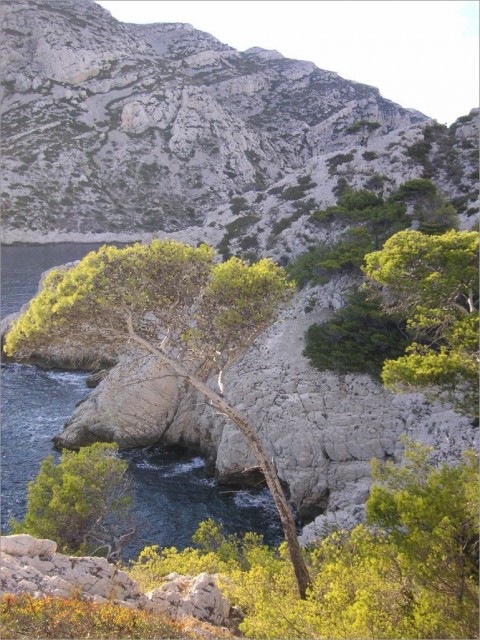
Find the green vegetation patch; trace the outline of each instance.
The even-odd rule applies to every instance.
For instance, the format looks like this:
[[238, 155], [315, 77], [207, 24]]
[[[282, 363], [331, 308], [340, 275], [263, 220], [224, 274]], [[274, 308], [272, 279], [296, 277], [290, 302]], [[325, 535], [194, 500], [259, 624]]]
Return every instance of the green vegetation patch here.
[[376, 121], [371, 121], [363, 119], [354, 123], [345, 129], [347, 134], [356, 133], [362, 130], [365, 131], [373, 131], [381, 127], [380, 123]]
[[354, 152], [351, 152], [347, 154], [338, 154], [327, 160], [327, 162], [329, 169], [329, 174], [331, 178], [336, 172], [336, 169], [341, 165], [353, 161], [354, 157]]
[[306, 346], [304, 353], [314, 367], [320, 370], [330, 370], [341, 374], [350, 373], [367, 373], [379, 379], [385, 359], [401, 357], [409, 343], [405, 333], [406, 323], [386, 314], [382, 309], [382, 300], [377, 296], [373, 297], [361, 290], [349, 296], [346, 306], [337, 312], [333, 318], [322, 324], [312, 324], [306, 332]]

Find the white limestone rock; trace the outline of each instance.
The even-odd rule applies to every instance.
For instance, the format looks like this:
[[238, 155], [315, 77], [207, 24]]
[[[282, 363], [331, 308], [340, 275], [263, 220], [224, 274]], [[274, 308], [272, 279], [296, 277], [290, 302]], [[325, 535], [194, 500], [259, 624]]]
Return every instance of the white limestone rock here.
[[162, 585], [148, 594], [143, 594], [129, 575], [108, 562], [105, 558], [68, 556], [56, 552], [56, 543], [50, 540], [40, 540], [26, 534], [0, 537], [0, 595], [28, 593], [35, 597], [54, 596], [66, 598], [76, 597], [98, 603], [114, 603], [121, 606], [160, 613], [175, 619], [192, 618], [217, 626], [234, 627], [242, 616], [222, 594], [218, 586], [216, 576], [202, 573], [197, 576], [181, 576], [175, 573], [168, 576]]
[[[400, 459], [403, 452], [402, 435], [433, 445], [439, 461], [457, 461], [462, 451], [475, 445], [475, 430], [467, 419], [457, 414], [447, 405], [428, 403], [421, 394], [395, 395], [366, 375], [338, 375], [313, 369], [302, 354], [305, 332], [310, 324], [326, 320], [338, 306], [342, 306], [355, 280], [345, 276], [336, 278], [325, 285], [305, 290], [298, 294], [293, 304], [224, 374], [225, 396], [235, 407], [246, 415], [257, 429], [269, 455], [273, 458], [280, 478], [286, 484], [292, 502], [307, 521], [323, 514], [342, 520], [344, 514], [360, 514], [371, 484], [370, 463], [372, 459]], [[183, 444], [203, 453], [214, 467], [217, 479], [224, 483], [258, 482], [257, 464], [244, 437], [224, 416], [217, 414], [205, 400], [193, 391], [183, 392], [176, 386], [175, 379], [152, 373], [155, 369], [154, 358], [124, 360], [76, 410], [57, 442], [63, 446], [75, 447], [96, 439], [114, 439], [122, 446], [141, 446], [157, 442], [166, 445]]]
[[183, 576], [174, 573], [167, 576], [168, 581], [148, 594], [153, 610], [166, 614], [175, 619], [179, 619], [190, 616], [217, 626], [230, 626], [232, 611], [231, 604], [222, 594], [217, 585], [216, 576], [202, 573], [195, 577]]
[[51, 559], [56, 552], [57, 546], [55, 542], [47, 539], [38, 539], [34, 538], [28, 534], [18, 534], [13, 536], [2, 537], [0, 548], [3, 553], [17, 557], [28, 556], [33, 558], [37, 556], [43, 560]]
[[36, 596], [41, 595], [50, 595], [68, 597], [78, 594], [84, 598], [96, 597], [141, 608], [145, 606], [147, 599], [139, 590], [135, 582], [124, 572], [118, 569], [104, 558], [67, 556], [56, 552], [56, 543], [50, 540], [39, 540], [27, 534], [0, 537], [0, 554], [1, 558], [0, 581], [2, 593], [19, 593], [26, 592]]
[[154, 444], [160, 441], [175, 417], [181, 397], [182, 384], [172, 372], [152, 357], [136, 352], [112, 369], [93, 392], [77, 407], [71, 419], [65, 424], [63, 432], [55, 439], [57, 446], [71, 448], [88, 445], [96, 441], [114, 441], [125, 448]]

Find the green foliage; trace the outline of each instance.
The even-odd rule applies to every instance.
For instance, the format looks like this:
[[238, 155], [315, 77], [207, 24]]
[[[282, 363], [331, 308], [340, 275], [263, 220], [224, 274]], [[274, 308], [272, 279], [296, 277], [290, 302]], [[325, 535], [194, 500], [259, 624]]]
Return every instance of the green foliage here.
[[314, 221], [335, 222], [340, 222], [348, 224], [355, 224], [364, 223], [363, 226], [371, 237], [372, 247], [379, 248], [385, 239], [397, 231], [408, 226], [411, 222], [406, 214], [406, 208], [403, 203], [391, 201], [385, 203], [382, 197], [366, 189], [355, 190], [346, 186], [337, 200], [337, 205], [326, 209], [314, 212], [311, 217]]
[[239, 213], [247, 208], [247, 200], [243, 197], [235, 197], [231, 199], [231, 210], [234, 215], [238, 215]]
[[304, 197], [307, 189], [304, 185], [295, 185], [286, 188], [282, 193], [282, 199], [287, 200], [296, 200], [300, 199]]
[[376, 483], [367, 504], [369, 519], [374, 527], [358, 526], [350, 532], [337, 531], [304, 551], [314, 583], [305, 601], [299, 598], [285, 545], [273, 549], [266, 547], [258, 536], [225, 536], [221, 527], [210, 520], [201, 524], [194, 538], [200, 549], [145, 549], [129, 571], [147, 589], [158, 586], [171, 571], [193, 575], [201, 570], [217, 572], [222, 591], [246, 615], [239, 629], [247, 637], [261, 639], [291, 638], [317, 640], [355, 638], [450, 638], [476, 638], [478, 633], [478, 568], [476, 547], [478, 539], [477, 506], [478, 469], [473, 452], [467, 453], [463, 461], [455, 467], [445, 465], [437, 470], [424, 446], [407, 444], [405, 466], [375, 464], [373, 473]]
[[337, 183], [333, 188], [332, 191], [337, 197], [337, 198], [341, 196], [344, 192], [346, 189], [350, 188], [346, 179], [342, 176], [338, 178]]
[[354, 152], [351, 152], [347, 154], [338, 154], [328, 159], [327, 162], [329, 169], [329, 175], [332, 176], [335, 174], [337, 167], [343, 164], [350, 162], [354, 159]]
[[410, 222], [403, 203], [395, 202], [384, 202], [382, 197], [366, 189], [355, 190], [345, 184], [339, 182], [337, 205], [312, 213], [311, 220], [324, 224], [336, 222], [351, 225], [333, 246], [319, 245], [298, 256], [295, 262], [288, 269], [289, 275], [301, 288], [309, 282], [322, 283], [335, 272], [360, 270], [365, 254], [381, 246], [388, 237], [397, 231], [408, 226]]
[[[287, 200], [297, 200], [302, 198], [305, 196], [306, 192], [317, 186], [315, 182], [312, 181], [311, 176], [301, 176], [297, 178], [297, 185], [291, 186], [281, 190], [281, 195], [282, 199]], [[269, 193], [274, 193], [274, 189], [270, 189]]]
[[361, 290], [349, 296], [346, 306], [335, 314], [333, 318], [320, 325], [316, 324], [310, 326], [306, 334], [306, 347], [304, 352], [313, 366], [321, 370], [331, 370], [340, 373], [362, 372], [379, 378], [385, 359], [401, 356], [409, 343], [405, 335], [404, 324], [388, 315], [381, 309], [381, 301], [378, 296], [373, 298]]
[[58, 341], [68, 345], [77, 342], [81, 347], [85, 342], [85, 337], [93, 333], [105, 344], [119, 345], [118, 333], [126, 324], [126, 310], [139, 317], [150, 311], [154, 312], [160, 324], [167, 325], [172, 322], [172, 311], [175, 306], [175, 317], [181, 321], [188, 314], [200, 287], [205, 284], [213, 267], [214, 251], [205, 245], [195, 248], [168, 240], [155, 240], [147, 245], [138, 244], [120, 249], [110, 246], [103, 246], [98, 251], [89, 253], [73, 268], [66, 270], [54, 270], [45, 278], [41, 292], [32, 299], [26, 312], [13, 326], [6, 340], [5, 350], [7, 354], [27, 358], [33, 352], [48, 351], [52, 342]]
[[416, 210], [416, 217], [419, 221], [418, 230], [427, 235], [436, 235], [444, 233], [450, 229], [456, 229], [458, 225], [458, 217], [453, 205], [444, 203], [441, 199], [435, 199], [426, 205]]
[[426, 164], [428, 161], [428, 157], [432, 147], [431, 143], [424, 140], [422, 140], [413, 144], [406, 149], [406, 154], [415, 160], [422, 164]]
[[341, 271], [354, 271], [360, 268], [365, 254], [373, 249], [374, 244], [367, 230], [361, 227], [348, 229], [333, 246], [321, 244], [299, 255], [293, 264], [288, 265], [287, 270], [289, 277], [301, 290], [307, 283], [318, 284], [324, 283], [335, 273]]
[[126, 533], [127, 528], [132, 528], [128, 518], [131, 499], [128, 493], [129, 485], [126, 475], [127, 463], [116, 457], [117, 444], [96, 443], [77, 452], [63, 451], [59, 464], [54, 464], [53, 456], [48, 456], [43, 462], [36, 480], [29, 483], [27, 511], [23, 522], [11, 521], [12, 533], [28, 533], [35, 537], [52, 539], [58, 543], [60, 551], [71, 554], [85, 554], [110, 555], [117, 550], [112, 540]]
[[398, 189], [395, 194], [392, 195], [392, 199], [396, 200], [405, 201], [417, 200], [426, 197], [430, 197], [436, 195], [437, 191], [435, 184], [429, 179], [417, 179], [412, 179], [402, 184]]
[[216, 265], [212, 270], [209, 282], [203, 293], [201, 303], [195, 316], [195, 326], [184, 334], [189, 346], [206, 357], [211, 353], [232, 353], [240, 351], [256, 336], [257, 332], [269, 324], [277, 308], [293, 291], [293, 285], [288, 283], [285, 271], [269, 259], [263, 259], [249, 266], [244, 262], [234, 257], [226, 262]]
[[255, 533], [249, 532], [241, 536], [234, 534], [226, 535], [223, 527], [212, 520], [211, 518], [201, 523], [191, 539], [198, 548], [189, 547], [179, 552], [175, 547], [159, 549], [158, 546], [146, 547], [140, 554], [137, 561], [131, 564], [130, 574], [146, 591], [158, 585], [169, 573], [176, 572], [182, 574], [193, 575], [203, 572], [231, 575], [235, 571], [246, 571], [251, 568], [259, 556], [277, 556], [277, 550], [268, 548], [263, 542], [262, 537]]
[[251, 214], [247, 214], [236, 219], [226, 225], [225, 226], [226, 232], [218, 247], [219, 252], [223, 257], [226, 260], [231, 257], [230, 246], [230, 242], [235, 238], [237, 238], [243, 234], [258, 221], [257, 217]]
[[250, 266], [234, 257], [220, 265], [214, 263], [214, 250], [205, 245], [195, 248], [176, 242], [165, 240], [120, 249], [105, 247], [89, 254], [74, 267], [66, 271], [54, 270], [45, 279], [43, 289], [31, 302], [25, 314], [15, 323], [6, 340], [6, 353], [26, 358], [32, 353], [50, 349], [53, 341], [69, 349], [73, 343], [84, 344], [86, 336], [94, 336], [97, 344], [121, 351], [129, 336], [127, 322], [130, 314], [136, 331], [153, 344], [160, 344], [167, 330], [170, 342], [177, 349], [183, 349], [188, 358], [208, 360], [210, 366], [218, 366], [218, 351], [230, 357], [271, 321], [279, 305], [289, 297], [293, 288], [287, 281], [285, 271], [266, 258]]
[[461, 408], [468, 412], [475, 412], [478, 377], [477, 366], [478, 344], [476, 330], [478, 319], [478, 234], [474, 232], [460, 232], [452, 230], [444, 234], [429, 236], [417, 231], [401, 231], [388, 240], [382, 250], [366, 256], [364, 271], [374, 284], [389, 288], [385, 306], [390, 312], [403, 313], [408, 319], [408, 327], [418, 341], [413, 343], [401, 359], [386, 362], [382, 376], [387, 387], [400, 391], [436, 386]]
[[463, 462], [455, 466], [443, 465], [438, 469], [431, 459], [431, 449], [423, 445], [407, 443], [404, 466], [376, 463], [373, 468], [373, 478], [378, 484], [373, 486], [367, 505], [367, 520], [386, 531], [400, 553], [405, 570], [415, 580], [418, 592], [417, 621], [429, 637], [473, 637], [472, 632], [478, 631], [478, 461], [473, 451], [466, 453]]
[[373, 131], [381, 127], [380, 123], [376, 121], [371, 121], [363, 119], [358, 121], [346, 128], [346, 133], [356, 133], [362, 130], [365, 131]]
[[412, 179], [403, 184], [399, 188], [392, 196], [392, 200], [398, 202], [407, 202], [414, 205], [413, 218], [418, 221], [418, 230], [422, 232], [430, 235], [443, 233], [449, 229], [456, 228], [458, 224], [458, 218], [455, 209], [452, 204], [446, 203], [442, 197], [437, 193], [437, 189], [434, 183], [428, 179]]
[[364, 183], [364, 187], [369, 190], [382, 190], [385, 182], [387, 179], [386, 177], [379, 174], [374, 174]]

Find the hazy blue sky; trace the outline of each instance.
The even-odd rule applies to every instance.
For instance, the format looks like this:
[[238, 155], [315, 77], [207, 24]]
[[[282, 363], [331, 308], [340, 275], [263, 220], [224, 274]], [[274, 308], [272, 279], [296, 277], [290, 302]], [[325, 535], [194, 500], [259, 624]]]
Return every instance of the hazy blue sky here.
[[479, 103], [479, 3], [475, 0], [372, 0], [294, 0], [145, 0], [97, 0], [122, 22], [148, 23], [159, 22], [187, 22], [240, 51], [256, 46], [277, 50], [286, 57], [312, 61], [320, 68], [337, 72], [342, 77], [378, 87], [382, 95], [406, 107], [415, 108], [443, 124], [449, 124]]

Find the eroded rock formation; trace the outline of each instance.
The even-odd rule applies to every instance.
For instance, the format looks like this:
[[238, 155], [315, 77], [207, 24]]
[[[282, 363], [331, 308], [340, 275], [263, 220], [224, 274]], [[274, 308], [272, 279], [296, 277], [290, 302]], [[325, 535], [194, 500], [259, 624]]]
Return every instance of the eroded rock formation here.
[[[402, 435], [433, 445], [439, 461], [456, 460], [462, 451], [474, 445], [475, 431], [469, 420], [455, 413], [449, 405], [428, 403], [421, 394], [395, 395], [367, 375], [338, 375], [313, 369], [303, 355], [304, 333], [310, 324], [326, 320], [335, 308], [342, 306], [344, 296], [355, 282], [345, 275], [315, 289], [301, 292], [290, 309], [225, 373], [224, 380], [226, 397], [238, 409], [245, 413], [257, 428], [276, 465], [279, 476], [284, 481], [291, 499], [307, 522], [319, 516], [316, 527], [305, 530], [305, 541], [326, 523], [349, 526], [361, 519], [371, 483], [370, 459], [402, 458]], [[258, 482], [258, 472], [249, 475], [246, 471], [256, 465], [247, 442], [234, 425], [215, 412], [205, 399], [190, 391], [172, 389], [172, 378], [162, 375], [152, 357], [137, 357], [117, 367], [77, 409], [56, 442], [63, 446], [75, 448], [97, 439], [114, 439], [124, 446], [137, 446], [155, 441], [165, 445], [183, 445], [201, 452], [210, 459], [218, 479], [224, 483]]]
[[58, 553], [56, 542], [45, 539], [37, 539], [27, 534], [0, 537], [0, 593], [28, 593], [36, 597], [51, 596], [66, 598], [78, 597], [98, 603], [113, 602], [119, 605], [165, 614], [174, 619], [193, 618], [219, 626], [229, 627], [239, 621], [240, 612], [232, 607], [219, 590], [215, 576], [204, 573], [197, 576], [181, 576], [175, 573], [167, 576], [158, 587], [148, 594], [144, 594], [126, 572], [120, 570], [103, 558], [68, 556]]

